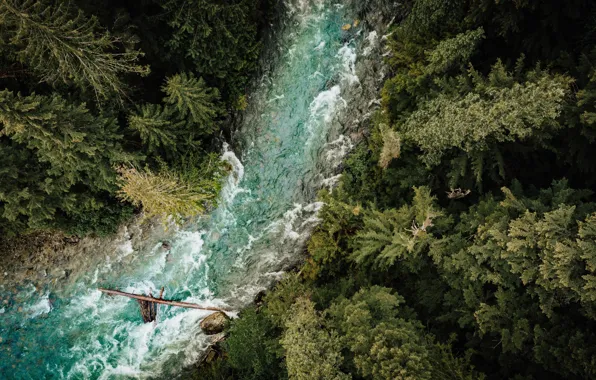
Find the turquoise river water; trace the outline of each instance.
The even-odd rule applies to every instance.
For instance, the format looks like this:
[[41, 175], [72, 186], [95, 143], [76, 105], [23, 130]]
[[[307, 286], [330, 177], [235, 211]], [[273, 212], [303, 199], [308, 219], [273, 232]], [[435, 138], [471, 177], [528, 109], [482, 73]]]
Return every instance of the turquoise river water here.
[[279, 46], [269, 70], [265, 70], [259, 86], [250, 97], [250, 106], [234, 139], [234, 153], [227, 145], [221, 156], [234, 167], [222, 192], [218, 208], [187, 229], [171, 228], [167, 234], [172, 247], [169, 254], [157, 243], [145, 251], [134, 250], [130, 241], [123, 241], [114, 254], [85, 269], [67, 288], [58, 289], [48, 283], [44, 289], [25, 288], [9, 297], [12, 302], [0, 305], [0, 379], [134, 379], [175, 377], [182, 367], [195, 363], [210, 341], [201, 331], [198, 324], [209, 312], [160, 306], [156, 323], [142, 324], [137, 303], [127, 298], [106, 296], [94, 289], [104, 286], [135, 293], [146, 293], [164, 287], [166, 298], [240, 310], [298, 260], [309, 233], [318, 221], [317, 212], [322, 205], [314, 201], [318, 190], [333, 183], [339, 162], [351, 146], [350, 138], [345, 136], [338, 118], [353, 106], [347, 93], [362, 86], [355, 70], [358, 52], [375, 43], [376, 34], [365, 32], [360, 25], [344, 32], [342, 26], [355, 20], [346, 6], [337, 2], [322, 0], [294, 0], [287, 3], [287, 15], [275, 38]]

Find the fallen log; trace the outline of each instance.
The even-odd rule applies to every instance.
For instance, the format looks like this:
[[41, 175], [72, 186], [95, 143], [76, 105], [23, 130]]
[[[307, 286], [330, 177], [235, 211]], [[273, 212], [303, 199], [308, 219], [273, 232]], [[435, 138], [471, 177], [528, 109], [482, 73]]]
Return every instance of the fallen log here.
[[197, 304], [185, 302], [168, 300], [146, 296], [123, 292], [120, 291], [102, 288], [97, 289], [102, 292], [107, 294], [123, 296], [143, 301], [146, 301], [161, 304], [180, 307], [197, 309], [202, 310], [217, 311], [225, 313], [232, 311], [214, 307], [202, 306]]

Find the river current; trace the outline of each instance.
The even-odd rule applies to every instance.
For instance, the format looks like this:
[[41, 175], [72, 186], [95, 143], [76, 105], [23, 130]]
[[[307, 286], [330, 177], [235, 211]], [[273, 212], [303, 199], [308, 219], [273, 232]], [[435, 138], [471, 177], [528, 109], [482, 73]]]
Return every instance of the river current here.
[[275, 37], [279, 51], [271, 55], [276, 57], [260, 79], [234, 139], [233, 149], [226, 145], [221, 157], [234, 168], [226, 181], [217, 209], [183, 229], [172, 227], [164, 234], [172, 247], [167, 252], [159, 241], [141, 250], [125, 239], [112, 251], [78, 274], [66, 287], [51, 282], [42, 287], [24, 287], [16, 294], [0, 294], [9, 303], [0, 303], [0, 379], [127, 379], [162, 378], [175, 375], [185, 366], [195, 363], [209, 343], [210, 338], [201, 332], [198, 322], [210, 312], [160, 306], [156, 323], [143, 324], [137, 303], [127, 298], [102, 295], [96, 287], [108, 287], [134, 293], [156, 293], [163, 285], [166, 298], [238, 310], [250, 303], [258, 292], [267, 288], [300, 259], [306, 240], [318, 221], [317, 212], [323, 204], [315, 201], [318, 189], [333, 186], [342, 160], [358, 138], [358, 125], [370, 117], [382, 72], [372, 67], [374, 62], [381, 61], [377, 33], [358, 21], [344, 3], [324, 0], [293, 0], [286, 4], [287, 14]]

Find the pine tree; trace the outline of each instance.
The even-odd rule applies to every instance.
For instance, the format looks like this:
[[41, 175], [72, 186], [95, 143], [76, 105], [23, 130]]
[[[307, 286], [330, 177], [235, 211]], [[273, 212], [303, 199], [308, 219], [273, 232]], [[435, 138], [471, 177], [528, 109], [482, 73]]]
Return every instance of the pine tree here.
[[559, 181], [533, 197], [524, 196], [522, 188], [517, 184], [508, 189], [503, 189], [506, 198], [499, 203], [490, 196], [463, 214], [453, 233], [433, 243], [429, 253], [438, 269], [441, 277], [446, 280], [453, 294], [446, 300], [450, 309], [456, 310], [458, 324], [475, 328], [483, 339], [498, 339], [504, 361], [507, 354], [533, 353], [531, 358], [550, 370], [564, 375], [593, 376], [596, 349], [587, 342], [595, 336], [590, 329], [596, 318], [593, 296], [593, 246], [591, 234], [595, 204], [584, 201], [589, 192], [569, 189], [565, 181]]
[[[104, 204], [96, 195], [102, 192], [113, 192], [116, 188], [116, 174], [111, 165], [134, 160], [138, 157], [125, 153], [121, 145], [122, 137], [117, 131], [116, 119], [105, 115], [92, 115], [83, 104], [72, 104], [57, 95], [47, 96], [33, 95], [25, 96], [6, 90], [0, 92], [0, 133], [10, 139], [10, 143], [3, 142], [5, 154], [18, 148], [24, 152], [23, 160], [18, 160], [20, 174], [15, 188], [8, 182], [3, 184], [4, 217], [12, 221], [21, 220], [30, 227], [42, 227], [56, 217], [58, 210], [71, 216], [100, 209]], [[9, 161], [17, 157], [11, 152]]]
[[421, 325], [417, 320], [410, 321], [411, 313], [406, 307], [402, 311], [400, 307], [404, 302], [403, 297], [391, 293], [390, 289], [379, 287], [373, 287], [369, 289], [362, 289], [350, 299], [343, 299], [332, 305], [327, 311], [336, 326], [341, 333], [342, 341], [354, 355], [354, 362], [359, 374], [367, 378], [378, 379], [408, 379], [432, 379], [432, 370], [429, 359], [429, 353], [423, 337]]
[[279, 360], [276, 354], [282, 351], [279, 341], [273, 334], [273, 325], [260, 313], [254, 307], [250, 307], [241, 311], [241, 318], [233, 320], [228, 331], [228, 336], [224, 343], [228, 359], [226, 363], [236, 371], [236, 377], [249, 380], [271, 379], [282, 378], [283, 370], [279, 364]]
[[461, 70], [464, 66], [468, 64], [472, 56], [476, 51], [479, 44], [485, 37], [484, 31], [481, 27], [477, 29], [464, 32], [459, 34], [452, 38], [443, 40], [431, 51], [427, 53], [427, 57], [428, 63], [425, 69], [426, 74], [432, 75], [435, 74], [441, 74], [446, 72], [454, 67]]
[[131, 167], [120, 167], [118, 171], [120, 188], [117, 194], [119, 198], [143, 209], [146, 217], [160, 216], [164, 219], [170, 216], [174, 217], [175, 221], [180, 222], [186, 217], [191, 217], [199, 215], [215, 205], [221, 185], [220, 180], [222, 172], [220, 163], [213, 161], [209, 163], [205, 162], [206, 168], [201, 172], [182, 171], [178, 172], [163, 166], [159, 171], [155, 172], [149, 169], [141, 170]]
[[291, 317], [290, 311], [292, 306], [299, 297], [304, 297], [308, 296], [309, 289], [302, 281], [300, 277], [294, 274], [290, 273], [275, 286], [274, 291], [270, 292], [265, 298], [265, 302], [267, 303], [267, 307], [264, 311], [265, 316], [278, 328], [283, 328], [289, 317]]
[[257, 27], [260, 22], [254, 0], [234, 0], [223, 3], [212, 2], [197, 0], [168, 0], [161, 4], [169, 18], [168, 23], [172, 29], [172, 35], [169, 41], [169, 45], [174, 52], [190, 59], [195, 65], [196, 71], [209, 76], [219, 83], [224, 92], [225, 99], [235, 100], [243, 94], [247, 79], [246, 74], [252, 72], [256, 67], [256, 61], [262, 45], [257, 41]]
[[83, 89], [91, 88], [97, 97], [104, 99], [113, 94], [123, 96], [127, 89], [121, 78], [121, 74], [134, 73], [143, 75], [148, 73], [148, 68], [139, 65], [138, 61], [141, 55], [139, 51], [126, 49], [121, 45], [128, 42], [101, 29], [95, 17], [86, 17], [82, 11], [74, 8], [70, 2], [63, 2], [53, 5], [43, 1], [35, 1], [1, 0], [0, 5], [0, 23], [10, 33], [9, 43], [16, 47], [18, 59], [41, 76], [41, 80], [53, 84], [63, 83], [75, 85]]
[[392, 209], [382, 212], [375, 210], [368, 211], [364, 219], [364, 227], [356, 234], [355, 241], [356, 249], [351, 256], [352, 260], [358, 264], [373, 263], [382, 267], [389, 267], [397, 261], [402, 261], [402, 265], [412, 265], [411, 270], [415, 270], [417, 261], [412, 259], [417, 257], [426, 249], [433, 238], [430, 233], [435, 219], [441, 216], [442, 212], [433, 207], [434, 199], [427, 188], [414, 188], [415, 194], [412, 206], [406, 205], [398, 209]]
[[[493, 68], [487, 79], [472, 69], [469, 74], [469, 79], [473, 84], [471, 91], [464, 90], [463, 94], [454, 96], [446, 92], [429, 101], [422, 103], [417, 111], [411, 114], [398, 129], [403, 139], [413, 143], [422, 150], [421, 160], [431, 167], [439, 165], [451, 153], [465, 157], [465, 164], [472, 167], [471, 171], [479, 185], [485, 170], [483, 164], [486, 160], [486, 155], [494, 152], [498, 144], [513, 141], [532, 141], [539, 146], [543, 146], [555, 130], [559, 129], [558, 118], [563, 108], [572, 79], [559, 75], [550, 75], [539, 70], [528, 73], [527, 81], [520, 83], [516, 81], [513, 74], [506, 71], [503, 65], [499, 62]], [[464, 171], [462, 166], [454, 168], [460, 172]], [[504, 173], [504, 168], [498, 166], [499, 173]], [[462, 77], [460, 83], [467, 83]]]
[[211, 134], [215, 129], [214, 119], [220, 114], [217, 103], [219, 99], [219, 94], [217, 89], [207, 87], [207, 86], [202, 78], [197, 78], [192, 74], [181, 73], [168, 78], [165, 85], [163, 86], [163, 90], [167, 95], [164, 99], [165, 103], [170, 105], [176, 109], [182, 118], [187, 118], [192, 125], [192, 130], [196, 130], [203, 134]]
[[285, 331], [282, 337], [281, 342], [286, 354], [286, 362], [289, 377], [297, 380], [322, 379], [336, 380], [343, 379], [351, 379], [350, 375], [343, 373], [340, 369], [343, 359], [341, 352], [341, 343], [337, 332], [326, 330], [323, 325], [323, 319], [316, 311], [312, 302], [305, 298], [298, 298], [291, 308], [290, 317], [285, 325]]
[[592, 127], [596, 125], [596, 68], [593, 62], [596, 60], [596, 47], [590, 53], [582, 55], [580, 59], [580, 69], [588, 71], [588, 82], [586, 86], [577, 93], [577, 104], [580, 109], [580, 118], [583, 124]]
[[143, 143], [147, 148], [148, 153], [156, 153], [163, 151], [170, 155], [175, 154], [179, 149], [184, 148], [179, 143], [187, 134], [183, 127], [185, 121], [175, 121], [174, 112], [169, 108], [151, 104], [146, 104], [138, 108], [138, 113], [129, 115], [128, 122], [131, 129], [138, 133]]

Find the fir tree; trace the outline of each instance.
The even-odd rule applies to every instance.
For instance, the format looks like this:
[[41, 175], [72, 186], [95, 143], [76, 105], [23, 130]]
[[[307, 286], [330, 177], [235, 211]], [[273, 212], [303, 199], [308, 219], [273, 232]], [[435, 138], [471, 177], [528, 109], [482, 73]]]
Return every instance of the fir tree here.
[[203, 79], [194, 77], [193, 74], [182, 73], [173, 76], [167, 79], [166, 83], [163, 87], [163, 91], [168, 95], [164, 98], [164, 102], [175, 108], [179, 113], [182, 118], [187, 118], [192, 125], [191, 130], [199, 131], [200, 134], [211, 134], [215, 129], [214, 120], [220, 113], [217, 103], [219, 99], [219, 94], [217, 89], [207, 87]]
[[149, 153], [154, 153], [164, 151], [170, 154], [174, 154], [182, 147], [177, 144], [184, 136], [185, 132], [183, 128], [184, 121], [174, 121], [174, 112], [169, 108], [151, 104], [146, 104], [138, 108], [138, 113], [130, 115], [128, 121], [131, 129], [138, 133], [144, 145], [146, 146]]
[[479, 44], [485, 37], [483, 28], [464, 32], [452, 38], [443, 40], [431, 51], [427, 53], [427, 57], [428, 63], [425, 69], [426, 74], [441, 74], [455, 67], [461, 70], [464, 66], [468, 64], [472, 56], [476, 51]]
[[138, 207], [142, 207], [146, 217], [160, 216], [165, 219], [169, 216], [174, 217], [175, 221], [180, 222], [186, 217], [191, 217], [199, 215], [215, 205], [221, 184], [221, 177], [223, 173], [221, 163], [215, 161], [213, 157], [209, 157], [203, 163], [204, 167], [200, 169], [191, 169], [175, 171], [164, 166], [158, 171], [153, 171], [149, 169], [141, 170], [131, 167], [120, 167], [118, 171], [120, 189], [117, 193], [118, 197]]
[[359, 373], [366, 378], [379, 379], [432, 379], [432, 371], [428, 352], [419, 322], [407, 320], [411, 317], [409, 310], [400, 310], [400, 306], [404, 303], [403, 297], [392, 294], [388, 288], [373, 287], [369, 289], [362, 289], [349, 300], [345, 299], [339, 301], [330, 307], [328, 312], [341, 334], [343, 342], [354, 355], [354, 363]]
[[74, 8], [70, 2], [64, 2], [54, 5], [41, 1], [32, 1], [3, 0], [0, 4], [0, 22], [10, 34], [9, 43], [16, 48], [18, 59], [40, 75], [42, 80], [54, 84], [60, 83], [73, 84], [83, 89], [91, 88], [98, 98], [106, 98], [112, 94], [123, 96], [127, 89], [121, 78], [121, 74], [134, 73], [145, 75], [149, 68], [138, 65], [138, 61], [141, 55], [139, 51], [126, 49], [121, 45], [127, 42], [101, 29], [95, 17], [86, 17], [82, 11]]
[[323, 319], [314, 308], [314, 304], [306, 298], [298, 298], [290, 310], [290, 317], [285, 324], [286, 328], [281, 340], [286, 356], [286, 362], [289, 377], [297, 380], [318, 379], [328, 379], [332, 380], [351, 379], [350, 375], [343, 373], [340, 369], [343, 358], [341, 354], [341, 343], [337, 332], [326, 330], [323, 325]]
[[442, 212], [433, 207], [434, 199], [427, 188], [414, 188], [415, 195], [412, 207], [407, 205], [399, 209], [392, 209], [382, 212], [375, 210], [368, 211], [364, 219], [364, 227], [356, 234], [355, 243], [357, 248], [350, 258], [360, 264], [368, 262], [374, 263], [382, 267], [389, 267], [399, 260], [414, 266], [410, 269], [415, 270], [416, 261], [408, 260], [421, 254], [432, 240], [431, 230], [435, 219], [441, 216]]
[[[57, 210], [73, 215], [83, 211], [98, 210], [104, 203], [95, 197], [98, 192], [110, 192], [116, 190], [116, 174], [112, 166], [119, 163], [136, 160], [137, 156], [128, 154], [121, 148], [122, 137], [117, 131], [118, 127], [115, 118], [104, 115], [92, 115], [83, 104], [74, 105], [57, 95], [49, 96], [31, 95], [25, 96], [5, 90], [0, 93], [0, 133], [10, 139], [12, 147], [26, 150], [32, 162], [21, 162], [23, 173], [18, 182], [21, 188], [5, 189], [3, 197], [5, 217], [15, 222], [22, 215], [30, 227], [41, 227], [56, 217]], [[82, 192], [73, 190], [78, 187]]]

